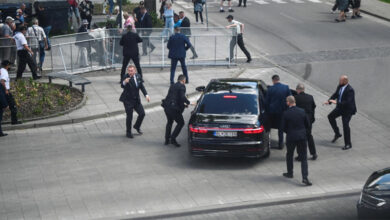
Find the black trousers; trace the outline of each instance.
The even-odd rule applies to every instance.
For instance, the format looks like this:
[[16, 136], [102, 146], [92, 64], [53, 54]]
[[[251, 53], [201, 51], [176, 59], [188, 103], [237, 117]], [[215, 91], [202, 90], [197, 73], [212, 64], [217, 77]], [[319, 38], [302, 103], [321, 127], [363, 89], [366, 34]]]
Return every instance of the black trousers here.
[[124, 105], [126, 113], [126, 132], [127, 134], [131, 134], [132, 125], [133, 111], [134, 109], [137, 113], [138, 115], [135, 125], [134, 123], [134, 127], [137, 129], [140, 129], [142, 122], [145, 116], [145, 112], [143, 107], [141, 103], [139, 102], [135, 104], [133, 102], [125, 101], [124, 100]]
[[342, 117], [342, 121], [344, 134], [344, 139], [345, 145], [347, 145], [351, 144], [351, 140], [349, 123], [352, 117], [352, 115], [350, 114], [341, 114], [341, 112], [339, 108], [335, 108], [328, 116], [329, 121], [335, 134], [336, 135], [340, 135], [340, 131], [337, 125], [336, 118], [340, 117], [341, 116]]
[[241, 6], [242, 5], [242, 1], [245, 7], [246, 5], [247, 0], [239, 0], [239, 2], [238, 6]]
[[177, 64], [179, 60], [181, 65], [182, 71], [183, 73], [186, 78], [186, 83], [189, 83], [188, 73], [187, 68], [185, 62], [185, 58], [171, 58], [171, 66], [170, 70], [171, 74], [170, 77], [170, 83], [173, 84], [174, 84], [174, 78], [177, 65]]
[[[166, 130], [165, 137], [166, 140], [172, 139], [176, 139], [184, 125], [185, 124], [184, 119], [181, 112], [177, 110], [169, 108], [165, 108], [164, 110], [167, 118]], [[172, 127], [174, 120], [177, 124], [173, 132], [171, 134]]]
[[3, 134], [1, 123], [2, 123], [3, 113], [3, 108], [0, 107], [0, 134]]
[[27, 50], [18, 50], [17, 53], [19, 60], [17, 71], [17, 75], [16, 77], [17, 79], [22, 78], [23, 73], [26, 67], [26, 63], [28, 65], [32, 73], [33, 78], [37, 78], [37, 74], [36, 70], [37, 68], [35, 63], [32, 57]]
[[137, 71], [137, 73], [141, 75], [142, 78], [142, 71], [139, 60], [139, 56], [132, 57], [128, 56], [124, 56], [123, 58], [123, 62], [121, 71], [121, 75], [120, 78], [122, 82], [122, 78], [125, 76], [128, 64], [129, 64], [130, 60], [131, 59], [136, 67]]
[[283, 147], [284, 139], [284, 135], [283, 131], [281, 127], [281, 119], [283, 115], [283, 113], [268, 113], [266, 119], [266, 128], [268, 133], [271, 129], [272, 128], [278, 129], [278, 143], [279, 147]]
[[6, 93], [6, 99], [8, 103], [10, 111], [11, 111], [11, 123], [16, 123], [18, 121], [17, 118], [17, 109], [15, 100], [12, 94], [9, 91], [8, 96]]
[[312, 133], [312, 124], [310, 124], [310, 126], [308, 130], [307, 131], [307, 140], [310, 154], [312, 155], [316, 155], [316, 149], [314, 139]]
[[287, 167], [287, 171], [289, 174], [293, 174], [293, 160], [295, 148], [297, 148], [298, 156], [300, 158], [301, 166], [301, 171], [303, 179], [307, 178], [308, 176], [308, 172], [307, 153], [307, 143], [306, 139], [301, 141], [289, 142], [286, 143], [287, 149], [286, 159]]
[[236, 44], [237, 43], [240, 48], [244, 53], [246, 55], [247, 59], [251, 59], [251, 55], [250, 54], [246, 48], [244, 44], [243, 38], [242, 34], [238, 34], [237, 36], [233, 36], [230, 42], [230, 59], [233, 59], [234, 57], [234, 48]]
[[195, 14], [196, 22], [198, 22], [198, 13], [201, 21], [202, 22], [203, 22], [203, 18], [202, 11], [195, 11]]

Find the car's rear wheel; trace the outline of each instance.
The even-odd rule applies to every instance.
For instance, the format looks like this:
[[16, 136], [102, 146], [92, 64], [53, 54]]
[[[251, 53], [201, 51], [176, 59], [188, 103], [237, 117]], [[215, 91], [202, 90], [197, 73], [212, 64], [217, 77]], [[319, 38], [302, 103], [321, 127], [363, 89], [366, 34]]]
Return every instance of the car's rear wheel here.
[[266, 153], [261, 157], [263, 158], [267, 158], [269, 157], [271, 152], [270, 148], [271, 144], [270, 132], [265, 132], [263, 135], [263, 143], [262, 143], [265, 150], [266, 148]]

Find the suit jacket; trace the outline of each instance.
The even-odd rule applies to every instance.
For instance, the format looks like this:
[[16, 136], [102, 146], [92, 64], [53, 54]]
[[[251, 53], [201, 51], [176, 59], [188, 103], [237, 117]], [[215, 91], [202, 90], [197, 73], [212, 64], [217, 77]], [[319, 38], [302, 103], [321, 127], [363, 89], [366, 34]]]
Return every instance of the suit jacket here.
[[288, 109], [283, 113], [282, 120], [282, 130], [287, 134], [286, 137], [286, 142], [288, 142], [305, 141], [307, 137], [307, 129], [308, 131], [310, 125], [309, 122], [308, 118], [304, 110], [298, 107], [294, 106]]
[[278, 83], [274, 85], [269, 87], [266, 94], [266, 101], [265, 99], [266, 105], [266, 112], [269, 113], [280, 114], [287, 109], [286, 101], [286, 97], [292, 94], [288, 86], [281, 83]]
[[186, 50], [187, 50], [192, 46], [188, 38], [184, 34], [178, 33], [176, 33], [170, 37], [168, 42], [167, 47], [169, 50], [169, 52], [168, 57], [172, 59], [173, 58], [185, 58], [186, 56]]
[[186, 89], [185, 85], [184, 85], [179, 82], [176, 83], [170, 86], [169, 90], [164, 102], [164, 108], [169, 108], [173, 109], [178, 110], [181, 112], [183, 112], [185, 107], [185, 104], [190, 104], [190, 101], [186, 98], [185, 93], [186, 93]]
[[191, 34], [190, 24], [190, 20], [186, 17], [185, 17], [182, 19], [181, 26], [183, 29], [182, 28], [181, 33], [187, 36], [190, 36]]
[[123, 56], [132, 57], [137, 57], [139, 56], [138, 43], [142, 42], [142, 40], [138, 34], [130, 31], [129, 32], [123, 35], [120, 41], [120, 45], [123, 46]]
[[[150, 14], [146, 12], [142, 20], [141, 21], [142, 15], [141, 16], [140, 21], [139, 19], [141, 28], [153, 28], [153, 24], [151, 15]], [[152, 30], [143, 30], [144, 33], [148, 34], [152, 32]]]
[[357, 110], [355, 100], [355, 93], [353, 88], [348, 84], [346, 88], [344, 90], [341, 97], [341, 102], [339, 102], [340, 98], [339, 96], [340, 90], [343, 87], [339, 85], [336, 90], [334, 94], [329, 98], [331, 99], [337, 99], [337, 103], [336, 108], [338, 108], [340, 111], [342, 115], [352, 115], [356, 114]]
[[315, 119], [315, 111], [316, 105], [313, 96], [305, 93], [303, 92], [299, 93], [301, 94], [296, 94], [294, 95], [296, 102], [296, 106], [303, 109], [308, 117], [310, 122], [313, 123], [314, 123]]
[[[143, 84], [143, 81], [141, 75], [137, 74], [136, 75], [137, 83], [138, 87], [137, 87], [133, 78], [126, 84], [124, 86], [122, 81], [122, 85], [123, 91], [122, 93], [119, 100], [122, 102], [128, 102], [134, 105], [139, 103], [141, 102], [140, 99], [139, 90], [141, 90], [145, 97], [147, 94], [147, 92]], [[124, 76], [123, 82], [126, 78], [130, 78], [130, 77], [127, 73], [125, 78]]]

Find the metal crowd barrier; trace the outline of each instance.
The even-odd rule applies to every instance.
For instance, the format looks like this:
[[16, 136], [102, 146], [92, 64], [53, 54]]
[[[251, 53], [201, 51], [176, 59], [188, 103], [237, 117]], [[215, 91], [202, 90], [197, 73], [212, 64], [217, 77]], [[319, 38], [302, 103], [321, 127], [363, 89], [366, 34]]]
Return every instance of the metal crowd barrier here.
[[[51, 42], [51, 50], [46, 52], [46, 58], [43, 65], [43, 69], [47, 71], [56, 72], [78, 73], [98, 70], [110, 68], [117, 68], [122, 66], [122, 47], [119, 43], [122, 35], [125, 31], [118, 29], [95, 29], [85, 33], [81, 33], [58, 36], [50, 38]], [[233, 31], [223, 28], [192, 28], [187, 30], [182, 28], [181, 33], [186, 33], [190, 30], [191, 34], [189, 37], [190, 41], [198, 56], [195, 60], [190, 58], [193, 56], [192, 49], [187, 51], [186, 65], [190, 66], [227, 66], [236, 65], [235, 61], [237, 57], [237, 46], [234, 48], [235, 52], [235, 56], [233, 60], [228, 59], [230, 51], [230, 41], [233, 36]], [[162, 35], [163, 29], [137, 29], [137, 32], [144, 41], [148, 39], [155, 47], [152, 53], [150, 47], [147, 48], [147, 55], [143, 55], [142, 43], [138, 44], [139, 48], [140, 60], [141, 67], [156, 67], [165, 68], [170, 66], [170, 59], [168, 58], [167, 37]], [[10, 45], [0, 44], [0, 51], [6, 51], [12, 55], [6, 55], [12, 58], [13, 52], [16, 56], [15, 45]], [[0, 59], [5, 59], [1, 56]]]

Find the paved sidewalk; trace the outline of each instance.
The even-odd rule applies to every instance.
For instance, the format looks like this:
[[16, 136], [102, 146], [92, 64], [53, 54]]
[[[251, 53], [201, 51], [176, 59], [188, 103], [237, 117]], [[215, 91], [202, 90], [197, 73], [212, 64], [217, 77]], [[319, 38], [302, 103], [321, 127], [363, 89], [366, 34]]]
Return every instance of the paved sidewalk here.
[[[86, 92], [87, 100], [84, 106], [67, 114], [60, 116], [46, 119], [27, 122], [20, 125], [10, 125], [8, 124], [3, 126], [3, 130], [21, 129], [51, 125], [69, 124], [83, 121], [112, 116], [125, 113], [123, 105], [119, 100], [122, 89], [119, 84], [119, 76], [120, 70], [106, 70], [108, 71], [89, 72], [82, 75], [89, 79], [92, 83], [86, 86]], [[165, 97], [169, 88], [169, 79], [170, 75], [169, 68], [162, 70], [158, 69], [147, 69], [144, 74], [145, 86], [151, 98], [151, 102], [147, 103], [142, 97], [142, 101], [145, 107], [155, 106], [160, 104], [162, 99]], [[218, 68], [194, 69], [189, 69], [189, 74], [190, 82], [187, 86], [187, 94], [195, 93], [195, 87], [199, 85], [205, 85], [211, 78], [228, 77], [237, 76], [242, 70], [238, 68], [233, 68], [229, 69], [225, 67]], [[67, 81], [56, 79], [52, 83], [66, 84]], [[180, 65], [178, 66], [175, 77], [182, 73]]]
[[[299, 167], [299, 163], [295, 163], [295, 178], [290, 180], [280, 176], [285, 170], [285, 150], [272, 150], [270, 158], [258, 161], [249, 160], [192, 158], [188, 154], [185, 128], [177, 140], [184, 146], [179, 148], [163, 145], [163, 134], [166, 121], [161, 107], [148, 109], [142, 128], [145, 134], [130, 140], [124, 136], [125, 114], [121, 115], [69, 125], [10, 131], [8, 136], [0, 139], [0, 219], [91, 219], [95, 218], [118, 219], [149, 215], [162, 212], [178, 212], [187, 210], [222, 206], [226, 207], [252, 202], [277, 201], [342, 192], [359, 191], [370, 172], [386, 167], [389, 163], [390, 143], [389, 132], [360, 114], [353, 117], [351, 123], [353, 149], [342, 152], [343, 140], [331, 145], [332, 132], [326, 117], [333, 107], [323, 106], [319, 104], [329, 96], [306, 83], [307, 92], [313, 95], [317, 103], [316, 120], [313, 130], [319, 156], [318, 161], [309, 161], [309, 176], [314, 185], [310, 187], [302, 187]], [[269, 84], [272, 74], [280, 74], [283, 83], [295, 86], [300, 80], [290, 73], [276, 68], [259, 68], [255, 67], [245, 71], [240, 77], [264, 79]], [[206, 74], [221, 77], [227, 77], [231, 74], [225, 69], [213, 69], [199, 73], [200, 83], [207, 81]], [[277, 142], [276, 132], [272, 131], [272, 144]], [[187, 121], [191, 109], [187, 109], [184, 116]], [[154, 82], [153, 84], [166, 84], [163, 82]], [[329, 79], [334, 81], [336, 87], [337, 79]], [[193, 80], [192, 88], [197, 86]]]
[[370, 14], [380, 16], [378, 17], [382, 17], [390, 21], [390, 4], [377, 0], [364, 0], [362, 1], [361, 10], [363, 11]]

